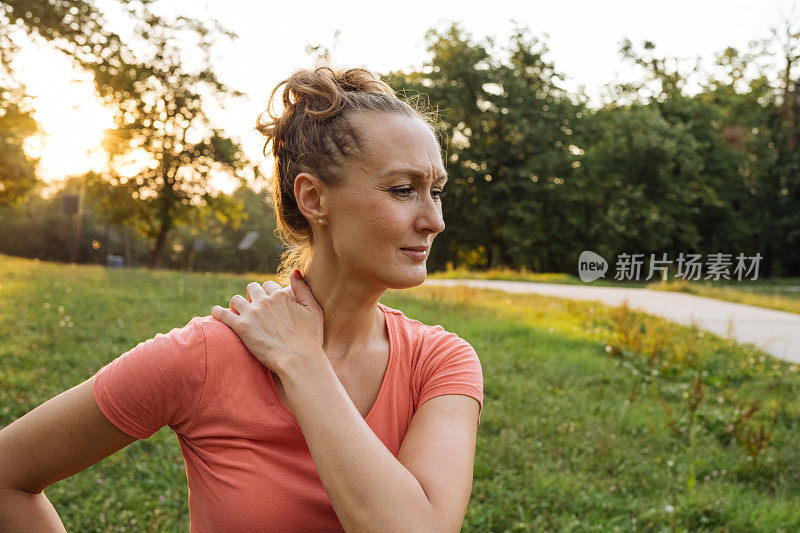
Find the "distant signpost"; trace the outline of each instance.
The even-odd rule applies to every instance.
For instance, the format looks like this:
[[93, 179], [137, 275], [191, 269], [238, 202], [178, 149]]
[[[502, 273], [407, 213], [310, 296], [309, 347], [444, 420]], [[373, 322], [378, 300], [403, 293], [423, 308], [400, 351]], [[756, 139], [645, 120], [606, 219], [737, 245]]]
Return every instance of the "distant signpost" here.
[[67, 194], [62, 197], [62, 211], [66, 214], [73, 215], [77, 215], [79, 211], [80, 196], [76, 194]]
[[238, 245], [238, 249], [244, 252], [244, 256], [245, 266], [248, 271], [253, 269], [253, 261], [251, 249], [259, 234], [259, 231], [248, 231], [239, 243]]
[[106, 257], [106, 267], [113, 268], [121, 268], [125, 266], [124, 256], [108, 254]]
[[77, 263], [79, 255], [81, 226], [81, 214], [82, 194], [65, 194], [62, 199], [62, 210], [65, 214], [69, 215], [72, 220], [73, 232], [73, 243], [70, 254], [70, 262]]
[[259, 231], [249, 231], [242, 239], [238, 245], [238, 250], [249, 250], [252, 246], [259, 235]]

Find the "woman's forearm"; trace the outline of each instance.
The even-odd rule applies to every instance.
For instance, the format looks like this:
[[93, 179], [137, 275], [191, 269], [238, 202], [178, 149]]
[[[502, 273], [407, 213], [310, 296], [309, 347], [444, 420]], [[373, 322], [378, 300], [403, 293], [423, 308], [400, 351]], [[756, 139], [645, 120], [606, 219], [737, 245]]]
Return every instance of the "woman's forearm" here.
[[279, 374], [292, 410], [301, 428], [323, 485], [345, 531], [432, 531], [436, 529], [433, 509], [418, 480], [384, 445], [361, 416], [337, 377], [324, 352], [320, 352], [319, 357], [310, 357], [298, 365]]
[[65, 533], [66, 530], [55, 509], [43, 492], [34, 493], [4, 488], [0, 488], [0, 531], [11, 533], [36, 531], [46, 533]]

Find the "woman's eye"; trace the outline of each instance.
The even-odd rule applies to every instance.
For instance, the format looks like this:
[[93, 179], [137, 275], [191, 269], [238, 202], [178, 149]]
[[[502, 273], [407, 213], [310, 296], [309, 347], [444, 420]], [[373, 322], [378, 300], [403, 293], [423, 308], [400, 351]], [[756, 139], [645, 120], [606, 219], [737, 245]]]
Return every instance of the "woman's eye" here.
[[396, 189], [391, 189], [391, 192], [399, 196], [406, 196], [413, 192], [413, 188], [394, 188]]
[[[413, 193], [415, 189], [406, 187], [407, 188], [399, 188], [391, 189], [391, 192], [396, 195], [402, 197], [406, 197]], [[432, 190], [431, 194], [435, 199], [440, 200], [446, 193], [442, 190]]]

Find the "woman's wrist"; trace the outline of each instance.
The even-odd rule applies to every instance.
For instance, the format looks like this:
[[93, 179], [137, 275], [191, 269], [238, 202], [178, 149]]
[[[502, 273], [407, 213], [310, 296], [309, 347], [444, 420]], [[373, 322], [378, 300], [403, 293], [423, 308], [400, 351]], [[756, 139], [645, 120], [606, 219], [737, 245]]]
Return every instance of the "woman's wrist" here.
[[304, 404], [311, 404], [318, 403], [319, 394], [332, 385], [341, 387], [337, 376], [322, 348], [317, 352], [294, 358], [283, 368], [278, 372], [287, 400], [287, 407], [298, 417], [303, 416], [297, 411]]
[[277, 369], [273, 369], [284, 384], [289, 384], [298, 380], [305, 381], [313, 372], [330, 365], [327, 356], [322, 348], [320, 347], [305, 353], [291, 356], [284, 359]]

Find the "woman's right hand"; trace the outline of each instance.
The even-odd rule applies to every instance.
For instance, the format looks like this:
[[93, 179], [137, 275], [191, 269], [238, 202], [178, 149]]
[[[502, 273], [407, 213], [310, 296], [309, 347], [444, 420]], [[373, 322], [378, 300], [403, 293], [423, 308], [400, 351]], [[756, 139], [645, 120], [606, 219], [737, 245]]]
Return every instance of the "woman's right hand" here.
[[212, 310], [212, 316], [224, 323], [236, 333], [251, 353], [263, 364], [281, 376], [286, 369], [324, 355], [322, 346], [323, 340], [324, 314], [308, 285], [298, 277], [292, 276], [290, 292], [270, 280], [262, 286], [254, 282], [247, 285], [248, 300], [238, 294], [231, 298], [231, 310], [216, 306]]

